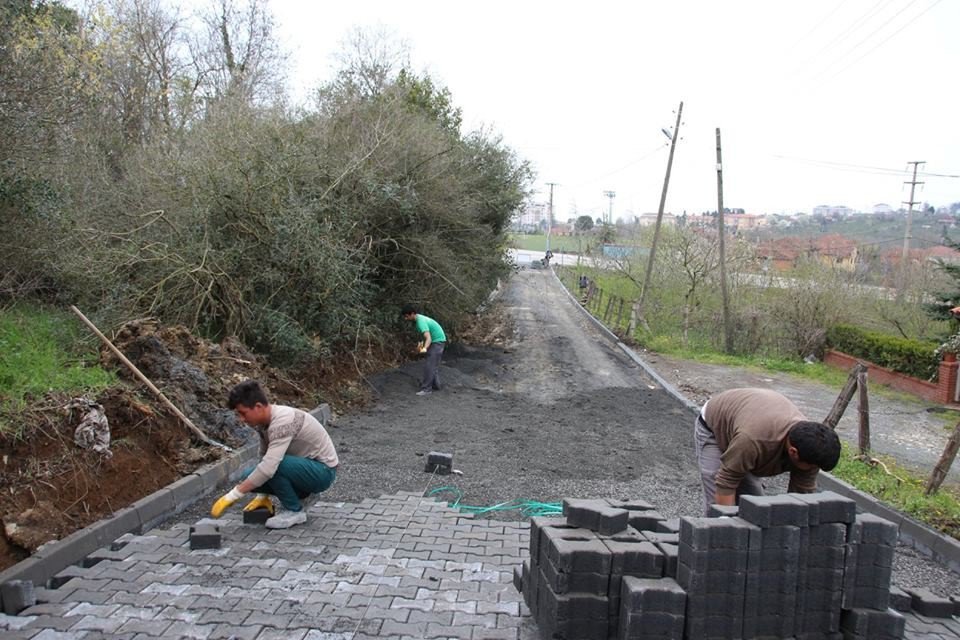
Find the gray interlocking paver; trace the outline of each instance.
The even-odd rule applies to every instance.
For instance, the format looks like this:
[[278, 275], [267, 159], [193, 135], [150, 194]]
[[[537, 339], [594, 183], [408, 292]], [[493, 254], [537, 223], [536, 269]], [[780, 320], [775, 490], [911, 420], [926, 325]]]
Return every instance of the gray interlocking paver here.
[[[259, 526], [244, 525], [238, 510], [218, 521], [224, 539], [221, 549], [190, 551], [187, 524], [180, 524], [124, 537], [125, 544], [114, 552], [97, 554], [103, 559], [90, 569], [70, 568], [60, 589], [37, 588], [38, 604], [14, 618], [17, 626], [0, 617], [0, 632], [11, 637], [57, 639], [109, 637], [135, 638], [178, 637], [202, 639], [228, 637], [259, 639], [361, 640], [374, 637], [409, 638], [442, 637], [527, 640], [539, 637], [539, 631], [512, 582], [512, 571], [529, 553], [529, 525], [465, 517], [446, 505], [410, 492], [366, 500], [361, 505], [317, 503], [309, 507], [308, 525], [274, 532]], [[907, 614], [908, 638], [960, 638], [960, 621], [931, 619]]]

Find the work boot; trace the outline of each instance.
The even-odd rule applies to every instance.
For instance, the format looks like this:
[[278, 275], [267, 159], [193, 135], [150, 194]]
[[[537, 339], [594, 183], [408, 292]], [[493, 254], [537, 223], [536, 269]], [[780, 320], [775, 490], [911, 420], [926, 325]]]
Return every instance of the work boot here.
[[266, 528], [275, 529], [284, 529], [289, 528], [298, 524], [303, 524], [307, 522], [306, 512], [302, 510], [297, 512], [289, 511], [285, 511], [268, 519], [265, 524]]

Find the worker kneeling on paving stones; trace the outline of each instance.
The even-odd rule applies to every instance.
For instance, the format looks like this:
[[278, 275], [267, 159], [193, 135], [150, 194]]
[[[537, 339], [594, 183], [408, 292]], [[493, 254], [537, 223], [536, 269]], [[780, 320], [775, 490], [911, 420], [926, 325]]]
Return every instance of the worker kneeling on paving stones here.
[[694, 436], [704, 495], [704, 514], [708, 513], [711, 504], [735, 505], [738, 495], [764, 495], [760, 478], [790, 472], [788, 492], [811, 493], [816, 490], [816, 476], [820, 469], [830, 471], [837, 465], [840, 454], [840, 441], [835, 432], [823, 423], [809, 421], [789, 399], [772, 390], [755, 388], [731, 389], [711, 397], [704, 405], [695, 422]]
[[228, 407], [236, 411], [242, 421], [255, 429], [260, 437], [260, 453], [262, 458], [258, 465], [248, 471], [242, 482], [215, 502], [210, 513], [216, 519], [229, 507], [249, 492], [258, 490], [256, 497], [245, 507], [245, 511], [266, 507], [272, 510], [270, 495], [276, 496], [286, 511], [270, 518], [265, 522], [267, 528], [282, 529], [306, 522], [306, 515], [301, 500], [312, 494], [323, 492], [334, 483], [339, 460], [333, 443], [324, 427], [309, 413], [287, 406], [270, 404], [264, 391], [257, 381], [247, 380], [234, 387], [229, 394]]

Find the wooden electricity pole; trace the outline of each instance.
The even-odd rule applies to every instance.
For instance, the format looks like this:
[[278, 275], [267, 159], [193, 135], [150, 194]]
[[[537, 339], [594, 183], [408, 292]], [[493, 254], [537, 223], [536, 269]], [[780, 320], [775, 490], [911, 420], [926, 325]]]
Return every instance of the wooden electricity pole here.
[[631, 320], [631, 334], [635, 328], [637, 318], [646, 324], [643, 314], [643, 308], [647, 292], [649, 288], [654, 262], [657, 243], [662, 221], [676, 144], [679, 137], [679, 129], [681, 122], [683, 104], [681, 100], [678, 109], [676, 123], [671, 136], [671, 144], [658, 212], [645, 275], [639, 298], [634, 307]]
[[545, 251], [550, 251], [550, 239], [553, 221], [553, 200], [554, 188], [557, 183], [547, 183], [550, 189], [549, 201], [548, 218], [546, 237], [546, 244]]
[[901, 259], [900, 272], [900, 285], [898, 288], [898, 296], [902, 296], [907, 285], [907, 278], [908, 260], [910, 244], [912, 238], [911, 229], [913, 209], [914, 205], [918, 203], [914, 200], [915, 189], [916, 185], [924, 183], [916, 180], [919, 165], [925, 164], [925, 161], [912, 161], [907, 163], [913, 165], [913, 175], [912, 180], [903, 183], [911, 185], [909, 201], [903, 204], [908, 204], [908, 210], [906, 222], [905, 233]]
[[733, 340], [727, 286], [725, 251], [725, 237], [723, 191], [721, 142], [721, 135], [720, 128], [716, 128], [716, 139], [718, 210], [719, 255], [724, 331], [724, 349], [727, 354], [733, 354]]

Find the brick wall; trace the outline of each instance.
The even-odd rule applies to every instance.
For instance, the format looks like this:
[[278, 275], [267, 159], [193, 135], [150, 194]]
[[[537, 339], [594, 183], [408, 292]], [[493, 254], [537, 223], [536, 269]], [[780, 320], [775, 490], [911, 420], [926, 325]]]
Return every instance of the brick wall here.
[[855, 366], [857, 362], [861, 362], [868, 367], [868, 374], [870, 382], [877, 382], [918, 396], [926, 400], [942, 404], [954, 404], [954, 391], [956, 387], [959, 363], [954, 360], [950, 361], [945, 360], [940, 363], [939, 370], [938, 383], [932, 383], [911, 377], [854, 357], [842, 352], [830, 350], [825, 355], [824, 362], [829, 365], [848, 370]]

